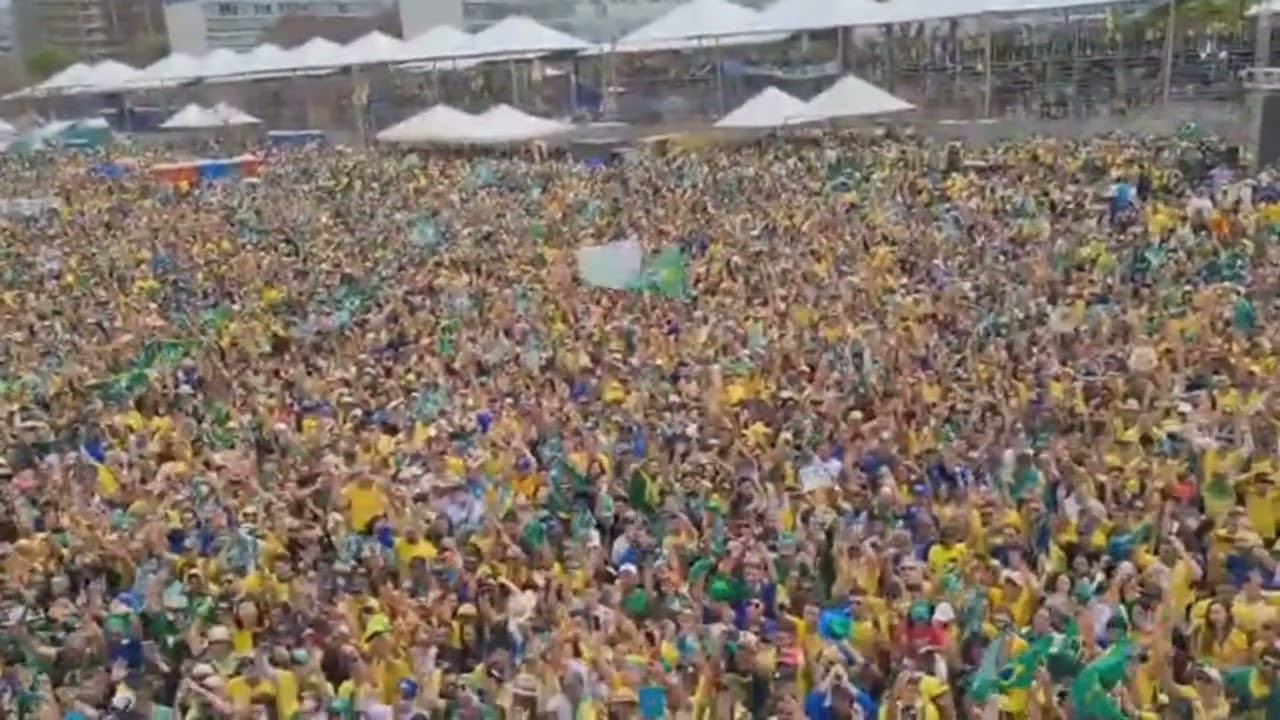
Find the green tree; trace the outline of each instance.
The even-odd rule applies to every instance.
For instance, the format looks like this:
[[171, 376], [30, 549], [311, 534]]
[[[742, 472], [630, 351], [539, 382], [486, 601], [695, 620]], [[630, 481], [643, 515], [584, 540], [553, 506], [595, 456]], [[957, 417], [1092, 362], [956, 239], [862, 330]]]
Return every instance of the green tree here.
[[53, 46], [44, 46], [25, 56], [24, 63], [33, 81], [42, 81], [70, 66], [76, 62], [76, 57], [66, 49]]

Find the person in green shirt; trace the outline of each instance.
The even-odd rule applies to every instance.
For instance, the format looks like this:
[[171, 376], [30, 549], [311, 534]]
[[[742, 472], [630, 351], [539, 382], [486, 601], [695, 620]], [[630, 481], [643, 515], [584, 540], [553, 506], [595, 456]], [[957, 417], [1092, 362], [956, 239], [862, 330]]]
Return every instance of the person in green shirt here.
[[1232, 705], [1233, 711], [1251, 719], [1262, 720], [1280, 720], [1280, 693], [1276, 687], [1277, 672], [1280, 671], [1280, 649], [1273, 646], [1265, 649], [1259, 659], [1255, 664], [1226, 669], [1222, 673], [1224, 689]]

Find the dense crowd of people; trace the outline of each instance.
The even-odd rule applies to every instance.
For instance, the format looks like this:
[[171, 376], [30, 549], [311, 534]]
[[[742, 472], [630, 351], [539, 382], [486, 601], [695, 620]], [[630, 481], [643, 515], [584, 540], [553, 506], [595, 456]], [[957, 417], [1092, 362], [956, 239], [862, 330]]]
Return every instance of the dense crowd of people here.
[[[920, 138], [833, 134], [722, 147], [641, 149], [604, 168], [571, 160], [309, 149], [271, 156], [258, 181], [169, 188], [138, 173], [109, 182], [91, 174], [88, 160], [64, 153], [5, 161], [0, 176], [5, 195], [54, 197], [54, 210], [0, 221], [0, 393], [4, 408], [0, 530], [0, 700], [9, 718], [301, 718], [807, 718], [957, 719], [1279, 718], [1278, 427], [1275, 302], [1280, 285], [1280, 194], [1269, 175], [1233, 172], [1213, 139], [1114, 136], [1082, 142], [1036, 139], [968, 149], [964, 166], [947, 166], [945, 148]], [[577, 249], [631, 240], [665, 261], [661, 278], [616, 291], [581, 281]]]

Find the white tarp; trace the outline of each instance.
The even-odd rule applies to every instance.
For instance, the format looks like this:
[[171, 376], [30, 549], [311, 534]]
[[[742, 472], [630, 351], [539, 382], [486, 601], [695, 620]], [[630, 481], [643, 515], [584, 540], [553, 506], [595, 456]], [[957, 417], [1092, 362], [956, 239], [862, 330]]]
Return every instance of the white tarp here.
[[735, 31], [757, 25], [759, 13], [752, 9], [723, 0], [693, 0], [675, 8], [618, 40], [613, 49], [619, 52], [650, 52], [687, 49], [705, 46], [719, 46], [749, 44], [765, 44], [785, 39], [789, 33], [735, 35]]
[[873, 116], [906, 111], [914, 109], [913, 105], [892, 95], [885, 91], [852, 75], [847, 75], [808, 102], [797, 121], [807, 122], [849, 117]]
[[448, 143], [465, 142], [468, 135], [475, 131], [477, 117], [445, 104], [439, 104], [379, 132], [376, 137], [379, 141], [395, 143], [422, 143], [439, 142]]
[[509, 57], [534, 56], [556, 52], [571, 51], [579, 52], [592, 50], [592, 44], [555, 29], [542, 25], [527, 17], [517, 15], [508, 17], [476, 34], [467, 46], [461, 48], [458, 57], [483, 57], [494, 60]]
[[196, 58], [182, 53], [173, 53], [159, 60], [145, 68], [140, 74], [128, 83], [129, 87], [139, 89], [159, 88], [184, 83], [197, 75], [200, 61]]
[[529, 141], [561, 134], [572, 129], [571, 124], [530, 115], [508, 105], [500, 104], [477, 116], [468, 141], [483, 144], [497, 144]]
[[806, 113], [806, 103], [774, 87], [769, 86], [715, 123], [716, 128], [759, 129], [778, 127], [799, 121]]
[[404, 44], [401, 40], [375, 30], [359, 38], [344, 46], [341, 51], [339, 65], [369, 65], [386, 63], [394, 61], [399, 55], [403, 49]]
[[178, 130], [203, 129], [220, 126], [222, 121], [211, 110], [196, 103], [190, 103], [182, 108], [160, 125], [162, 129]]

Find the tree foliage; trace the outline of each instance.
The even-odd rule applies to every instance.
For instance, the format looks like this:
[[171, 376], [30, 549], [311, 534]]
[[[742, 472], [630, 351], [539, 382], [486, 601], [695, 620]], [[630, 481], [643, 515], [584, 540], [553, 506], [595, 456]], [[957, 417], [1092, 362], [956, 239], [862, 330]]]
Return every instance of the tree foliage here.
[[70, 66], [76, 62], [76, 56], [64, 48], [53, 46], [44, 46], [27, 55], [24, 59], [24, 63], [28, 72], [34, 81], [42, 81]]

